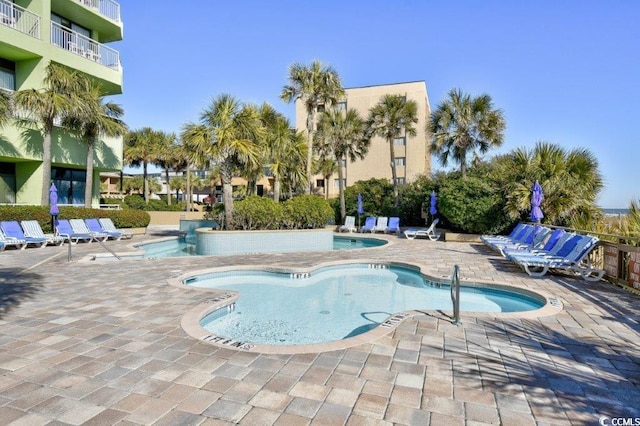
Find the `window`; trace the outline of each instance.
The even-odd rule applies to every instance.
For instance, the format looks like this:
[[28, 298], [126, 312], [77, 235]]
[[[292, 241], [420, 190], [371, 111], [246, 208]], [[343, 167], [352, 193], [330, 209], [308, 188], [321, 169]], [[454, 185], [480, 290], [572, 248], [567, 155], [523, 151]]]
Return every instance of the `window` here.
[[[334, 186], [335, 188], [339, 188], [339, 184], [340, 180], [339, 179], [335, 179], [334, 182]], [[343, 188], [346, 188], [346, 179], [344, 179], [342, 180], [343, 186]]]
[[405, 178], [396, 178], [396, 184], [399, 185], [404, 185], [405, 183]]
[[336, 104], [336, 110], [341, 111], [346, 111], [347, 109], [347, 102], [345, 101], [341, 101]]
[[16, 91], [15, 82], [15, 63], [0, 58], [0, 89], [4, 89], [10, 91]]
[[324, 188], [325, 184], [325, 183], [324, 179], [316, 179], [316, 185], [314, 185], [318, 188]]
[[15, 163], [10, 163], [0, 162], [0, 204], [4, 203], [13, 204], [16, 202], [16, 180]]
[[406, 158], [404, 157], [397, 157], [396, 156], [395, 161], [396, 166], [405, 166], [406, 164]]
[[58, 202], [61, 204], [70, 204], [75, 205], [80, 204], [84, 204], [84, 197], [86, 174], [86, 170], [68, 169], [66, 168], [52, 167], [52, 181], [56, 186], [58, 194]]
[[342, 159], [341, 162], [342, 167], [345, 168], [347, 167], [347, 161], [346, 159]]
[[397, 137], [399, 138], [394, 138], [394, 146], [406, 146], [406, 138], [404, 137]]

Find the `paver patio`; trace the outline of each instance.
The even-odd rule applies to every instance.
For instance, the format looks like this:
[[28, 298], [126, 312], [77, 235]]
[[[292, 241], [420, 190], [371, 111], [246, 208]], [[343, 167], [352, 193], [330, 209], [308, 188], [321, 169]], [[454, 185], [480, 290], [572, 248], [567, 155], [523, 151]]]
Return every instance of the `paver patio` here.
[[[72, 246], [73, 262], [67, 262], [67, 247], [4, 251], [0, 255], [0, 424], [246, 424], [253, 425], [358, 424], [469, 425], [597, 424], [601, 416], [640, 418], [640, 354], [639, 297], [612, 285], [559, 276], [533, 279], [480, 244], [401, 239], [394, 236], [381, 236], [392, 243], [382, 248], [333, 252], [111, 261], [80, 261], [87, 253], [107, 253], [97, 243]], [[405, 261], [422, 266], [424, 271], [436, 277], [448, 276], [454, 264], [460, 265], [463, 279], [478, 282], [508, 282], [554, 295], [565, 305], [557, 315], [531, 318], [462, 315], [462, 326], [453, 326], [446, 312], [427, 312], [403, 321], [393, 332], [372, 342], [337, 351], [289, 355], [263, 354], [222, 348], [192, 338], [179, 326], [184, 313], [203, 302], [203, 292], [170, 286], [166, 279], [200, 269], [247, 264], [301, 268], [343, 259], [363, 259], [375, 261]], [[173, 233], [169, 230], [151, 229], [146, 236], [135, 236], [133, 244]], [[129, 250], [130, 240], [106, 243], [118, 253]]]

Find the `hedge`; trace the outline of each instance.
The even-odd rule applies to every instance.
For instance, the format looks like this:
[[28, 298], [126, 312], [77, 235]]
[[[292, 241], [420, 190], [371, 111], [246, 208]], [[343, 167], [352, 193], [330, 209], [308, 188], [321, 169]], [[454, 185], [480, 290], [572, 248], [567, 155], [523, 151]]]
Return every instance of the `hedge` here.
[[[88, 209], [83, 207], [61, 206], [58, 218], [63, 219], [107, 218], [111, 218], [117, 228], [126, 228], [147, 227], [150, 221], [150, 217], [148, 213], [143, 211], [129, 210], [118, 210]], [[52, 232], [51, 219], [48, 206], [30, 206], [8, 205], [6, 206], [0, 206], [0, 220], [14, 220], [18, 221], [27, 220], [37, 220], [42, 228], [44, 232]]]

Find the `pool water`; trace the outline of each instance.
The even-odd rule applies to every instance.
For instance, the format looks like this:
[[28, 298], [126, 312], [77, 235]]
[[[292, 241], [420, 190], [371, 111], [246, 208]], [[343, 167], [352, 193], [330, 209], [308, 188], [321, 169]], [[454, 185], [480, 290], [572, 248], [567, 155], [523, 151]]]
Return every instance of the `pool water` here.
[[[157, 242], [141, 244], [136, 246], [144, 251], [144, 258], [174, 257], [187, 256], [196, 256], [195, 238], [190, 238], [187, 234], [187, 238], [181, 238]], [[358, 238], [333, 236], [333, 250], [339, 250], [358, 249], [376, 247], [386, 244], [384, 240], [372, 238]]]
[[[312, 272], [309, 277], [297, 278], [291, 274], [256, 271], [234, 271], [202, 275], [188, 280], [184, 284], [198, 287], [223, 289], [240, 292], [234, 310], [223, 308], [210, 314], [201, 320], [201, 326], [214, 335], [257, 344], [308, 344], [339, 340], [363, 333], [377, 326], [396, 313], [412, 310], [440, 310], [451, 311], [450, 286], [429, 282], [418, 272], [409, 268], [383, 265], [352, 264], [339, 266], [325, 267]], [[461, 311], [474, 312], [517, 312], [539, 309], [545, 302], [524, 294], [498, 289], [461, 286]]]

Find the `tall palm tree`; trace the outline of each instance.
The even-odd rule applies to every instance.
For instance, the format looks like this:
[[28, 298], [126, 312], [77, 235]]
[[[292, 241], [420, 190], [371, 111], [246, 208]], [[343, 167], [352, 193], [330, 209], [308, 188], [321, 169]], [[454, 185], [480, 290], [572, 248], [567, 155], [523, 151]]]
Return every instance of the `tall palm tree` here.
[[311, 172], [313, 153], [313, 144], [316, 121], [319, 106], [323, 104], [326, 108], [337, 103], [345, 94], [341, 80], [336, 70], [329, 66], [324, 66], [319, 60], [314, 60], [309, 67], [300, 63], [293, 63], [289, 68], [288, 84], [284, 86], [280, 96], [282, 100], [288, 103], [299, 99], [304, 104], [307, 114], [307, 129], [308, 133], [307, 148], [306, 173], [308, 181], [306, 193], [311, 193]]
[[92, 204], [93, 188], [94, 150], [100, 136], [116, 137], [121, 136], [126, 132], [127, 127], [120, 119], [124, 112], [118, 104], [111, 102], [107, 102], [99, 86], [89, 78], [79, 75], [78, 82], [81, 90], [78, 94], [81, 99], [80, 105], [64, 117], [62, 121], [64, 127], [68, 129], [87, 145], [86, 169], [84, 203], [86, 208], [90, 208]]
[[369, 110], [369, 114], [367, 122], [368, 133], [377, 135], [385, 138], [389, 146], [390, 152], [390, 162], [394, 192], [394, 206], [398, 206], [399, 199], [398, 194], [398, 183], [394, 144], [395, 139], [402, 136], [414, 136], [418, 133], [413, 125], [418, 122], [417, 102], [411, 100], [407, 100], [405, 96], [388, 94], [383, 96], [377, 104]]
[[199, 124], [191, 123], [184, 125], [182, 133], [182, 140], [198, 152], [206, 153], [220, 168], [223, 190], [223, 201], [225, 208], [225, 228], [230, 229], [232, 225], [233, 205], [233, 197], [231, 180], [240, 167], [247, 165], [252, 166], [261, 159], [255, 141], [261, 138], [263, 130], [258, 111], [253, 107], [245, 105], [230, 94], [222, 94], [213, 100], [209, 107], [202, 112], [200, 116]]
[[344, 169], [342, 165], [343, 160], [348, 159], [353, 162], [359, 159], [363, 159], [368, 151], [370, 142], [370, 138], [366, 136], [364, 120], [359, 115], [355, 109], [348, 109], [346, 112], [333, 108], [323, 112], [320, 117], [316, 139], [320, 152], [328, 156], [331, 155], [338, 165], [338, 173], [341, 220], [344, 221], [346, 214], [346, 208], [344, 192]]
[[486, 153], [489, 149], [501, 146], [504, 140], [504, 134], [506, 123], [502, 110], [494, 108], [491, 97], [485, 94], [474, 98], [458, 89], [453, 89], [448, 94], [448, 99], [441, 103], [431, 116], [428, 129], [432, 135], [431, 151], [439, 158], [441, 164], [446, 167], [451, 160], [459, 164], [462, 177], [466, 177], [466, 171], [470, 155], [478, 151], [482, 154]]
[[127, 164], [134, 166], [138, 166], [142, 165], [143, 169], [143, 194], [145, 202], [149, 202], [149, 189], [147, 183], [148, 165], [157, 162], [160, 155], [162, 141], [167, 137], [163, 132], [154, 130], [149, 127], [145, 127], [130, 132], [125, 135], [124, 157]]
[[12, 101], [12, 97], [10, 93], [4, 90], [0, 89], [0, 129], [9, 122], [12, 117], [13, 112]]
[[163, 168], [165, 176], [165, 181], [167, 185], [167, 204], [171, 206], [171, 198], [169, 182], [169, 172], [172, 168], [175, 171], [185, 167], [185, 161], [182, 147], [177, 142], [177, 138], [175, 133], [164, 133], [163, 131], [161, 140], [159, 140], [160, 145], [158, 154], [156, 160], [157, 165]]
[[27, 89], [18, 91], [14, 95], [15, 106], [20, 112], [21, 117], [17, 121], [18, 125], [27, 128], [37, 127], [43, 138], [42, 169], [42, 178], [41, 205], [45, 206], [49, 204], [49, 191], [51, 184], [52, 142], [52, 133], [57, 119], [66, 115], [81, 104], [78, 94], [82, 91], [78, 84], [78, 73], [70, 70], [51, 61], [47, 66], [44, 81], [45, 87], [41, 89]]

